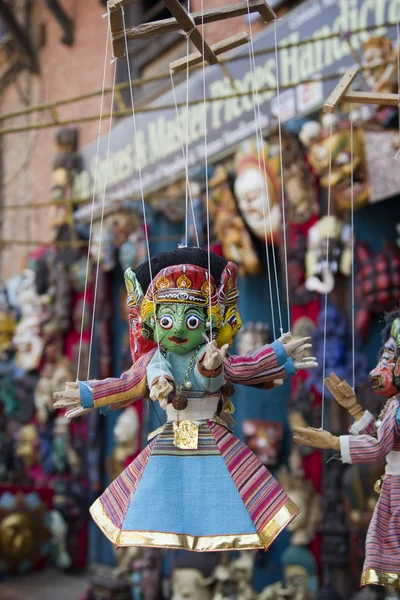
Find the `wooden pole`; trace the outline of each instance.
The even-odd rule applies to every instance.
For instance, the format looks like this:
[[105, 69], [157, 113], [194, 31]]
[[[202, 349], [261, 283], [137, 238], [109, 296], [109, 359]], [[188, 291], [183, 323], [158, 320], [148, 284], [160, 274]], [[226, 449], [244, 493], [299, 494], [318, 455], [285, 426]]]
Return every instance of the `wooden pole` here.
[[[249, 13], [258, 12], [267, 23], [277, 18], [274, 12], [264, 0], [249, 0], [249, 4], [246, 2], [230, 6], [221, 7], [195, 12], [190, 15], [194, 25], [200, 25], [245, 15]], [[127, 39], [134, 39], [156, 35], [178, 30], [183, 27], [176, 18], [170, 18], [147, 23], [126, 29], [126, 33]], [[124, 31], [116, 31], [114, 35], [117, 39], [121, 38], [124, 39]]]
[[349, 88], [357, 75], [357, 69], [348, 69], [339, 82], [325, 103], [323, 108], [324, 112], [329, 113], [333, 113], [338, 103], [340, 103]]
[[370, 104], [399, 107], [400, 105], [400, 95], [392, 93], [381, 93], [366, 91], [348, 91], [358, 72], [357, 69], [348, 69], [325, 103], [323, 109], [327, 113], [333, 113], [338, 104], [344, 101], [351, 103]]
[[[249, 35], [246, 32], [235, 35], [211, 46], [211, 48], [216, 56], [248, 43], [249, 39]], [[170, 63], [170, 68], [174, 73], [180, 72], [197, 65], [203, 63], [203, 58], [201, 52], [195, 52], [185, 57], [183, 57]]]

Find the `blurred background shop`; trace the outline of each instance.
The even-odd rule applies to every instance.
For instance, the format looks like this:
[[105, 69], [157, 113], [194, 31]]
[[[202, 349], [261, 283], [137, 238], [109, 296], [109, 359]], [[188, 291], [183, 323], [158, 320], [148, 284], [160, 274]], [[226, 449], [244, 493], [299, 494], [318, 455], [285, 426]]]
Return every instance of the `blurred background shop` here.
[[[322, 113], [323, 104], [347, 67], [361, 69], [355, 88], [398, 93], [398, 0], [319, 0], [269, 2], [278, 14], [276, 54], [274, 30], [255, 13], [204, 26], [210, 44], [247, 29], [254, 40], [254, 64], [246, 46], [224, 57], [239, 95], [218, 65], [206, 68], [205, 87], [202, 70], [191, 70], [187, 89], [186, 72], [170, 80], [169, 63], [187, 54], [187, 40], [177, 31], [128, 44], [140, 149], [141, 179], [135, 158], [128, 78], [125, 61], [118, 61], [109, 157], [107, 162], [109, 116], [111, 108], [112, 67], [106, 62], [104, 101], [102, 95], [104, 52], [107, 28], [106, 3], [96, 0], [0, 0], [0, 539], [0, 598], [54, 598], [58, 588], [70, 599], [245, 599], [292, 598], [298, 600], [397, 597], [389, 590], [358, 591], [367, 528], [377, 498], [373, 485], [383, 472], [382, 465], [347, 466], [323, 453], [291, 445], [291, 427], [298, 424], [320, 427], [323, 369], [353, 383], [363, 407], [378, 415], [381, 401], [369, 390], [368, 371], [375, 365], [383, 312], [393, 309], [400, 301], [400, 157], [398, 108], [343, 105], [333, 116]], [[234, 343], [238, 353], [244, 354], [280, 336], [280, 321], [297, 336], [311, 335], [319, 369], [298, 375], [272, 391], [238, 388], [233, 399], [236, 436], [243, 438], [303, 511], [267, 552], [198, 554], [122, 548], [117, 552], [90, 520], [88, 506], [145, 446], [147, 437], [165, 418], [155, 403], [138, 402], [105, 418], [97, 412], [72, 421], [52, 410], [52, 394], [70, 380], [118, 376], [132, 365], [123, 270], [147, 260], [140, 180], [143, 187], [151, 255], [184, 244], [207, 244], [205, 186], [208, 179], [212, 250], [240, 265], [240, 310], [244, 324]], [[138, 0], [126, 7], [126, 22], [133, 26], [171, 16], [161, 0]], [[348, 431], [348, 417], [326, 391], [325, 427], [338, 434]], [[192, 210], [187, 211], [187, 189], [177, 110], [186, 110], [188, 88], [188, 170]], [[271, 205], [267, 216], [261, 208], [260, 129]], [[279, 64], [281, 145], [278, 133], [276, 56]], [[107, 171], [105, 219], [101, 227], [101, 196]], [[285, 282], [287, 260], [291, 320], [288, 325]], [[228, 5], [228, 0], [207, 0], [203, 9]], [[93, 213], [92, 194], [97, 159], [99, 175]], [[201, 1], [181, 2], [192, 12], [201, 10]], [[87, 279], [88, 239], [93, 215], [92, 241]], [[202, 94], [207, 96], [207, 122], [204, 128]], [[259, 90], [257, 108], [251, 91], [254, 79]], [[97, 153], [101, 101], [104, 114]], [[355, 312], [352, 308], [353, 275], [355, 282]], [[204, 163], [205, 129], [208, 161]], [[326, 262], [326, 237], [331, 251]]]

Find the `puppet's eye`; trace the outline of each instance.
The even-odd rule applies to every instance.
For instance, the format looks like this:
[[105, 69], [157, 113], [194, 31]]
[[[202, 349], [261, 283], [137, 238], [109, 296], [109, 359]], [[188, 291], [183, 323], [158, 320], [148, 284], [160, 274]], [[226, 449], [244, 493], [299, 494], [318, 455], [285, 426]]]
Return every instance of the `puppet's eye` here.
[[194, 330], [196, 329], [201, 325], [202, 321], [198, 316], [193, 314], [189, 314], [186, 319], [186, 324], [189, 330]]
[[174, 321], [172, 316], [168, 315], [164, 315], [159, 318], [159, 322], [160, 326], [164, 329], [170, 329], [173, 327]]
[[232, 315], [228, 320], [229, 325], [234, 329], [235, 328], [236, 328], [238, 323], [236, 315]]

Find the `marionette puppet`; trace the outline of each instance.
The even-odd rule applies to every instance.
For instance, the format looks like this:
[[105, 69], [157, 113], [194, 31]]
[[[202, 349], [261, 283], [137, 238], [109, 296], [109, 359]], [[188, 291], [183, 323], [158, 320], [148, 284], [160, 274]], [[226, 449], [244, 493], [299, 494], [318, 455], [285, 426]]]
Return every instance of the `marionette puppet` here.
[[54, 394], [56, 408], [67, 408], [70, 418], [96, 407], [105, 412], [123, 407], [142, 397], [158, 402], [167, 412], [167, 422], [150, 436], [148, 445], [91, 507], [92, 516], [103, 532], [117, 546], [142, 546], [205, 551], [266, 548], [297, 514], [298, 509], [252, 452], [231, 433], [221, 415], [221, 406], [231, 393], [231, 383], [268, 388], [298, 369], [316, 366], [315, 358], [304, 357], [311, 338], [294, 340], [290, 334], [245, 356], [228, 355], [228, 347], [241, 324], [237, 306], [237, 266], [212, 253], [196, 248], [181, 248], [174, 251], [160, 254], [127, 274], [128, 301], [131, 311], [131, 330], [136, 332], [132, 344], [133, 367], [119, 378], [66, 384], [66, 391]]
[[325, 384], [338, 403], [345, 407], [355, 419], [348, 435], [337, 437], [327, 431], [310, 428], [294, 428], [294, 441], [299, 444], [324, 449], [336, 450], [340, 452], [342, 462], [352, 464], [377, 462], [386, 458], [386, 467], [384, 477], [376, 483], [375, 490], [380, 493], [368, 531], [366, 543], [366, 556], [360, 585], [379, 585], [400, 588], [400, 523], [399, 519], [400, 503], [400, 310], [388, 314], [385, 318], [386, 325], [382, 333], [383, 346], [377, 366], [370, 372], [370, 381], [374, 392], [388, 399], [376, 421], [368, 411], [364, 411], [358, 403], [353, 389], [345, 381], [341, 381], [333, 374], [325, 380]]

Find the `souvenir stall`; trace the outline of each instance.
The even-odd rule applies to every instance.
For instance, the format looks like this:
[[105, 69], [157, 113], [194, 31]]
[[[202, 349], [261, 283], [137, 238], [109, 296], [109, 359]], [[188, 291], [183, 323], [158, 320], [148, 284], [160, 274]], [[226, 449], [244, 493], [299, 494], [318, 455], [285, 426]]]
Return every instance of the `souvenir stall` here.
[[[221, 43], [218, 53], [247, 44], [221, 63], [197, 27], [216, 16], [204, 11], [192, 21], [180, 4], [172, 0], [165, 3], [198, 51], [171, 65], [171, 90], [151, 105], [153, 112], [135, 113], [134, 92], [131, 96], [133, 116], [118, 122], [106, 136], [76, 153], [76, 133], [61, 131], [54, 169], [54, 198], [92, 197], [92, 202], [73, 211], [67, 202], [54, 216], [55, 241], [67, 242], [65, 251], [39, 250], [29, 257], [29, 266], [13, 297], [11, 286], [3, 296], [4, 315], [2, 444], [5, 448], [2, 526], [14, 511], [36, 525], [40, 560], [58, 551], [56, 564], [65, 569], [87, 543], [91, 582], [87, 599], [110, 598], [276, 599], [386, 598], [400, 584], [396, 541], [377, 543], [380, 518], [395, 531], [396, 469], [387, 471], [380, 497], [374, 490], [396, 445], [398, 378], [398, 307], [400, 299], [400, 251], [398, 241], [400, 174], [395, 161], [399, 147], [397, 23], [395, 2], [376, 15], [363, 0], [351, 4], [307, 1], [278, 21], [266, 2], [246, 2], [234, 9], [246, 19], [247, 33]], [[109, 33], [114, 57], [123, 65], [129, 38], [151, 34], [152, 24], [129, 30], [120, 0], [108, 2]], [[272, 25], [254, 36], [251, 25], [254, 14]], [[12, 487], [23, 471], [28, 484], [23, 496]], [[17, 405], [10, 379], [26, 386]], [[349, 74], [344, 85], [340, 74], [356, 65], [364, 78]], [[16, 558], [1, 557], [6, 570], [15, 568]], [[174, 76], [186, 70], [186, 81], [175, 87]], [[66, 273], [61, 282], [51, 269], [55, 265]], [[78, 247], [83, 239], [89, 246], [88, 258]], [[84, 496], [71, 500], [75, 483]], [[29, 358], [23, 336], [30, 331]], [[202, 62], [201, 72], [192, 74], [190, 68]], [[9, 416], [25, 407], [29, 415]], [[29, 411], [25, 397], [36, 399]], [[348, 27], [354, 33], [338, 37]]]

